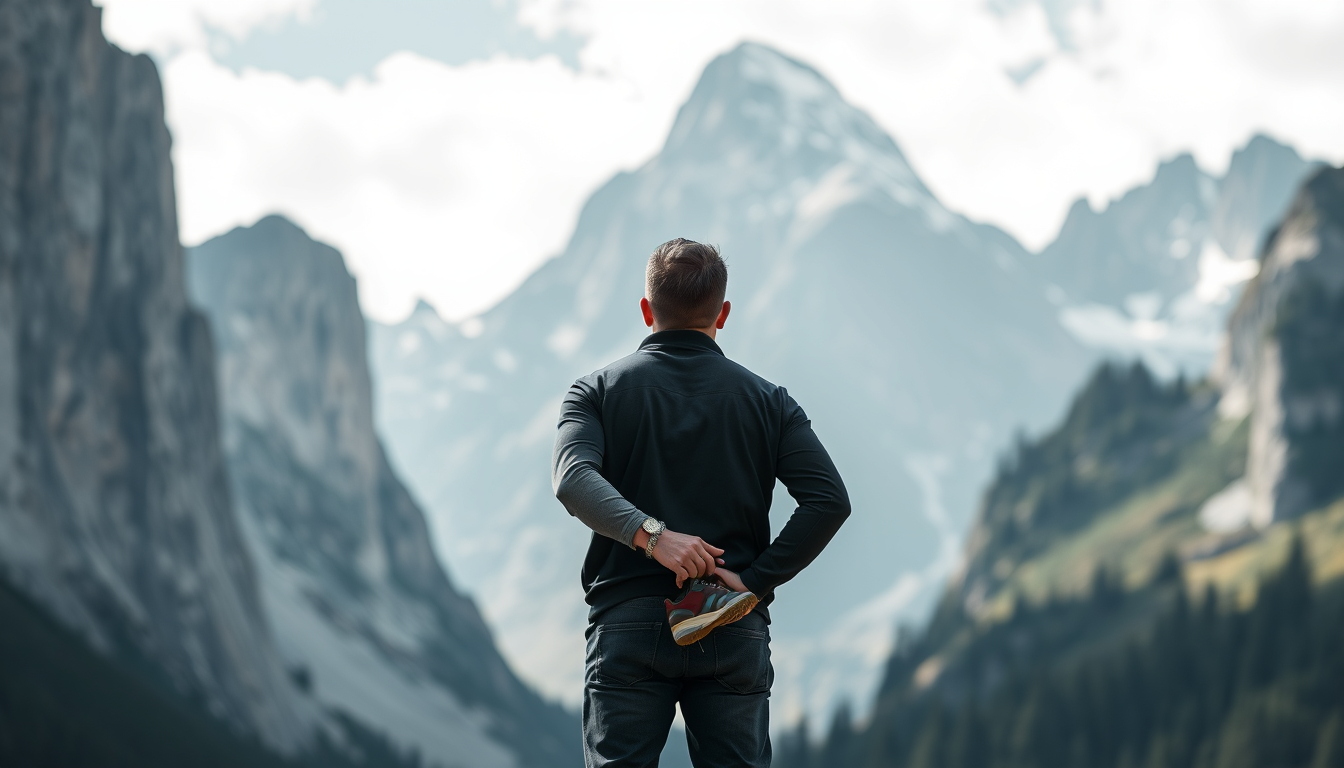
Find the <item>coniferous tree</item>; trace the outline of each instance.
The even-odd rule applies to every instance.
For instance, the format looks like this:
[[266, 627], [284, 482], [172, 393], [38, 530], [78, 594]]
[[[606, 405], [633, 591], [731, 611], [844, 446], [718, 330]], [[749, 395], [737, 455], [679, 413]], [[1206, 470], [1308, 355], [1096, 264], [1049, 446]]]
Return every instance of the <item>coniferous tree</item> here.
[[[1281, 569], [1262, 580], [1254, 606], [1243, 611], [1208, 588], [1198, 600], [1189, 601], [1179, 572], [1153, 594], [1166, 594], [1167, 605], [1150, 634], [1121, 648], [1066, 664], [1054, 663], [1047, 650], [1018, 657], [1014, 669], [987, 688], [980, 676], [1004, 660], [993, 649], [1030, 636], [1020, 633], [1054, 622], [1086, 622], [1098, 616], [1099, 597], [1108, 591], [1104, 574], [1094, 576], [1092, 593], [1076, 600], [1021, 605], [1013, 619], [981, 636], [987, 647], [964, 650], [965, 666], [955, 684], [961, 695], [949, 698], [946, 691], [907, 689], [898, 700], [888, 697], [861, 738], [869, 744], [851, 763], [840, 762], [847, 755], [827, 744], [817, 752], [821, 765], [924, 766], [995, 768], [1001, 766], [1085, 766], [1103, 768], [1155, 766], [1323, 768], [1342, 765], [1344, 751], [1344, 592], [1332, 591], [1328, 601], [1315, 591], [1304, 547], [1295, 540]], [[911, 645], [909, 666], [928, 654]], [[834, 734], [852, 733], [832, 726]]]
[[910, 758], [910, 768], [943, 768], [946, 758], [947, 734], [946, 714], [943, 706], [935, 703], [919, 730]]
[[1344, 768], [1344, 710], [1336, 709], [1326, 720], [1319, 733], [1316, 742], [1311, 768]]
[[862, 749], [858, 734], [855, 730], [851, 708], [849, 702], [844, 702], [836, 710], [825, 742], [820, 751], [820, 758], [818, 762], [820, 766], [843, 766], [856, 765], [860, 759]]

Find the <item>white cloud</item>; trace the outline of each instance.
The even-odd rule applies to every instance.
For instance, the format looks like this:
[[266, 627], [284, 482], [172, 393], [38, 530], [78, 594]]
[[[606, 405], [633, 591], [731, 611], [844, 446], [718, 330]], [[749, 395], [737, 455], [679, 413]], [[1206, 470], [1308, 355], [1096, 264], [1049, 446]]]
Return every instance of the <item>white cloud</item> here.
[[[520, 17], [543, 26], [565, 25], [591, 38], [582, 58], [586, 66], [625, 73], [649, 91], [682, 98], [702, 63], [743, 36], [771, 43], [820, 67], [852, 101], [869, 110], [896, 138], [930, 186], [951, 207], [1008, 229], [1031, 247], [1041, 247], [1054, 236], [1071, 200], [1085, 194], [1099, 205], [1149, 178], [1158, 160], [1188, 149], [1215, 172], [1225, 166], [1231, 151], [1258, 130], [1266, 130], [1313, 154], [1339, 161], [1344, 155], [1344, 58], [1335, 42], [1344, 35], [1344, 6], [1308, 1], [1110, 1], [1098, 11], [1080, 4], [1071, 15], [1077, 52], [1059, 51], [1040, 7], [1031, 3], [1001, 17], [989, 12], [983, 0], [824, 3], [787, 0], [733, 3], [673, 0], [633, 4], [618, 0], [533, 0]], [[1016, 86], [1005, 73], [1042, 56], [1048, 61], [1023, 87]]]
[[542, 258], [560, 252], [585, 197], [621, 167], [634, 164], [654, 152], [662, 126], [652, 123], [622, 83], [572, 71], [550, 57], [529, 61], [499, 58], [455, 68], [405, 52], [380, 63], [372, 80], [355, 78], [341, 88], [316, 78], [299, 82], [285, 75], [248, 70], [236, 75], [196, 50], [174, 57], [165, 68], [179, 185], [182, 237], [189, 245], [275, 210], [289, 215], [315, 236], [341, 247], [359, 281], [364, 310], [377, 318], [400, 318], [421, 295], [455, 318], [481, 311], [519, 283]]
[[[342, 87], [251, 71], [238, 75], [213, 64], [205, 51], [207, 24], [240, 38], [256, 27], [312, 13], [319, 0], [107, 0], [107, 32], [127, 48], [179, 52], [165, 66], [185, 240], [195, 241], [278, 208], [343, 249], [360, 279], [366, 310], [382, 319], [397, 318], [424, 294], [450, 318], [466, 317], [492, 304], [566, 241], [581, 203], [605, 178], [652, 155], [708, 59], [745, 38], [770, 43], [815, 65], [894, 135], [931, 188], [951, 207], [1003, 227], [1034, 248], [1051, 240], [1073, 198], [1087, 194], [1097, 205], [1148, 178], [1159, 159], [1187, 149], [1215, 173], [1225, 165], [1231, 150], [1262, 129], [1332, 162], [1344, 160], [1344, 59], [1336, 42], [1344, 36], [1344, 5], [1306, 0], [1130, 0], [1078, 5], [1069, 18], [1076, 51], [1061, 51], [1038, 4], [1028, 2], [1003, 15], [990, 12], [984, 0], [822, 2], [795, 0], [523, 0], [519, 18], [545, 36], [567, 29], [587, 38], [579, 74], [550, 59], [523, 61], [500, 58], [453, 68], [405, 53], [392, 56], [369, 78]], [[1006, 75], [1036, 61], [1046, 62], [1021, 87]]]
[[309, 18], [319, 0], [102, 0], [96, 3], [104, 8], [104, 32], [110, 39], [127, 49], [167, 55], [181, 50], [205, 47], [208, 41], [207, 28], [217, 29], [236, 39], [241, 39], [255, 28], [278, 23], [290, 17]]

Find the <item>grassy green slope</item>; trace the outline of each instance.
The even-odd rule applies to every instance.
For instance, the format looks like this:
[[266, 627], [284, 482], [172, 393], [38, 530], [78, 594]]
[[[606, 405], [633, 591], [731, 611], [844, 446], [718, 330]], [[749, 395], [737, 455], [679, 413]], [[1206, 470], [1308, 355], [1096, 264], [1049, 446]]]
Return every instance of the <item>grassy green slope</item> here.
[[[1032, 441], [1022, 440], [990, 486], [970, 542], [963, 571], [948, 588], [927, 629], [905, 637], [891, 659], [872, 719], [865, 729], [838, 722], [823, 745], [809, 745], [801, 734], [781, 741], [779, 768], [849, 765], [1189, 765], [1258, 764], [1254, 760], [1282, 761], [1285, 766], [1344, 759], [1344, 567], [1344, 497], [1268, 529], [1211, 534], [1198, 519], [1205, 502], [1245, 474], [1249, 424], [1220, 418], [1209, 386], [1157, 382], [1141, 367], [1105, 366], [1083, 388], [1060, 427]], [[1293, 566], [1293, 541], [1303, 544]]]
[[[1188, 595], [1199, 596], [1211, 585], [1245, 608], [1253, 601], [1257, 583], [1284, 562], [1294, 531], [1302, 531], [1316, 581], [1321, 585], [1344, 576], [1344, 499], [1260, 532], [1249, 527], [1222, 534], [1208, 532], [1198, 518], [1203, 505], [1245, 473], [1248, 421], [1220, 419], [1207, 384], [1158, 383], [1141, 367], [1100, 369], [1077, 399], [1061, 427], [1035, 441], [1022, 443], [988, 490], [961, 578], [950, 587], [926, 636], [930, 646], [955, 651], [996, 624], [1010, 620], [1017, 607], [1088, 595], [1101, 575], [1129, 593], [1139, 593], [1156, 586], [1163, 569], [1179, 568]], [[1097, 645], [1120, 640], [1148, 626], [1164, 601], [1153, 599], [1146, 611], [1132, 607], [1126, 627], [1109, 621], [1096, 624]]]

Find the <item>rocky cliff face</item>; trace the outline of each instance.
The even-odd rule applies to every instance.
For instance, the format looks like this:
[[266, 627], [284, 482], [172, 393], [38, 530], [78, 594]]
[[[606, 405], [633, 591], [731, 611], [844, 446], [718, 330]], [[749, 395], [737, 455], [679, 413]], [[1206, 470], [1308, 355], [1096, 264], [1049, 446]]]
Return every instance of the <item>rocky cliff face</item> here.
[[[960, 517], [971, 512], [975, 477], [987, 476], [992, 454], [1016, 425], [1044, 423], [1084, 371], [1088, 356], [1056, 323], [1053, 310], [1021, 266], [1027, 255], [1009, 236], [948, 211], [919, 179], [893, 140], [814, 69], [764, 46], [745, 44], [711, 62], [676, 120], [661, 153], [641, 169], [612, 179], [585, 206], [569, 246], [491, 312], [460, 326], [446, 325], [425, 305], [403, 324], [373, 333], [380, 422], [397, 465], [434, 514], [442, 548], [468, 591], [497, 598], [482, 604], [512, 661], [549, 691], [575, 698], [580, 687], [584, 609], [576, 573], [589, 535], [553, 498], [546, 473], [560, 398], [572, 380], [633, 351], [646, 332], [637, 311], [647, 255], [662, 242], [678, 236], [719, 244], [729, 263], [732, 316], [719, 340], [728, 355], [789, 389], [809, 413], [847, 481], [856, 512], [829, 548], [772, 608], [780, 698], [793, 715], [806, 695], [814, 712], [839, 692], [863, 696], [897, 619], [954, 555]], [[795, 505], [780, 492], [773, 512], [779, 526]], [[805, 606], [826, 603], [833, 620], [819, 621]], [[873, 562], [891, 577], [874, 581]]]
[[1266, 245], [1258, 276], [1249, 284], [1232, 318], [1217, 375], [1223, 387], [1222, 410], [1229, 415], [1251, 414], [1251, 437], [1247, 476], [1251, 497], [1251, 519], [1261, 526], [1308, 511], [1344, 492], [1344, 349], [1344, 223], [1344, 169], [1327, 169], [1314, 176], [1299, 193], [1286, 218]]
[[220, 447], [212, 344], [205, 319], [186, 302], [161, 86], [152, 61], [110, 47], [100, 32], [100, 12], [85, 0], [11, 0], [0, 5], [0, 565], [4, 576], [107, 654], [138, 661], [217, 714], [287, 752], [299, 748], [304, 732], [291, 687], [269, 638], [252, 567], [232, 512]]
[[218, 344], [226, 452], [233, 491], [261, 577], [261, 588], [286, 662], [324, 711], [345, 715], [438, 765], [561, 767], [579, 762], [577, 721], [524, 687], [503, 662], [475, 605], [455, 589], [437, 561], [422, 514], [392, 470], [374, 429], [372, 395], [356, 286], [337, 250], [314, 241], [283, 217], [268, 217], [250, 228], [239, 228], [189, 251], [189, 281], [193, 298], [210, 315]]

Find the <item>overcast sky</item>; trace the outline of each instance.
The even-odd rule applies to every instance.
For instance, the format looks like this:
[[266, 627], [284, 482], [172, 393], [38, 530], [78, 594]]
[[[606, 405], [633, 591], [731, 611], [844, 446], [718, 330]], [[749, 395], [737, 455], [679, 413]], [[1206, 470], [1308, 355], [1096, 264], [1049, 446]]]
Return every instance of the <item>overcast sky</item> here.
[[454, 0], [102, 0], [105, 32], [119, 46], [154, 54], [162, 69], [174, 146], [182, 237], [190, 245], [276, 210], [342, 250], [358, 279], [364, 311], [379, 320], [398, 320], [423, 296], [451, 320], [467, 318], [489, 307], [565, 245], [585, 198], [613, 174], [651, 158], [706, 62], [744, 38], [765, 42], [815, 66], [892, 134], [931, 189], [953, 209], [1004, 228], [1034, 250], [1050, 242], [1072, 200], [1084, 194], [1097, 206], [1151, 176], [1157, 161], [1190, 150], [1209, 171], [1222, 172], [1232, 150], [1260, 131], [1292, 144], [1303, 154], [1341, 163], [1344, 154], [1344, 3], [1314, 0]]

